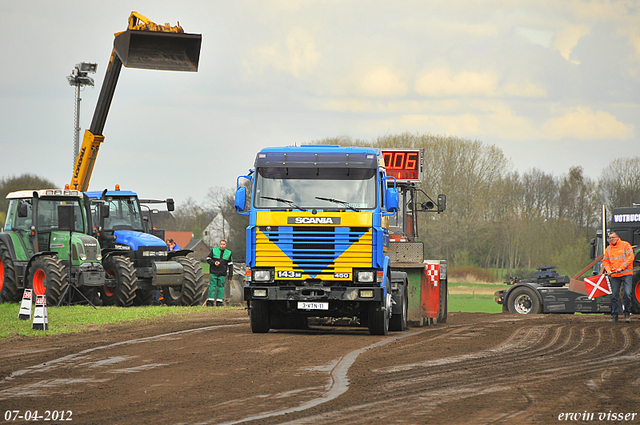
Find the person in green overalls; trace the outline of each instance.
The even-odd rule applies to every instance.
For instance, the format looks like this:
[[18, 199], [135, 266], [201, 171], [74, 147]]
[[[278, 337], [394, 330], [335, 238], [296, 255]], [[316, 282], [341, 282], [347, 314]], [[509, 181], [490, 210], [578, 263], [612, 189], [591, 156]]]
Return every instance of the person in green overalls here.
[[206, 260], [210, 266], [209, 288], [207, 306], [222, 306], [224, 298], [224, 289], [227, 274], [233, 278], [233, 262], [231, 250], [226, 249], [226, 240], [221, 240], [218, 248], [213, 248]]

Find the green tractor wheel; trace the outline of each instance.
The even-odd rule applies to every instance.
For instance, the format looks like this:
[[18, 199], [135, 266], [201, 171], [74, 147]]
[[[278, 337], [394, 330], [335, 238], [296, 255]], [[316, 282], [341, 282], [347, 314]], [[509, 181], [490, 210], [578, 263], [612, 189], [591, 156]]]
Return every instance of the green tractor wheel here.
[[36, 258], [33, 262], [29, 270], [27, 287], [32, 289], [34, 297], [40, 295], [46, 295], [47, 305], [54, 306], [58, 304], [68, 285], [67, 272], [63, 264], [57, 257], [49, 255], [43, 255]]
[[0, 302], [19, 302], [21, 295], [17, 287], [15, 268], [8, 248], [4, 243], [0, 242]]

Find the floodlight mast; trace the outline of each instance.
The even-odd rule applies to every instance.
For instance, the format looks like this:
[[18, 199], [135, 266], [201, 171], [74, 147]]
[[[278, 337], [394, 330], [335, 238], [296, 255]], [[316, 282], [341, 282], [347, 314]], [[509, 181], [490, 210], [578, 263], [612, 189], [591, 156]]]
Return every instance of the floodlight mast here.
[[94, 86], [94, 80], [86, 74], [91, 73], [95, 73], [97, 70], [97, 63], [92, 63], [82, 62], [75, 65], [75, 67], [72, 71], [71, 75], [66, 76], [70, 86], [75, 86], [75, 103], [74, 112], [75, 118], [74, 133], [73, 164], [74, 166], [78, 155], [79, 145], [79, 136], [80, 128], [79, 124], [80, 112], [80, 91], [82, 86]]

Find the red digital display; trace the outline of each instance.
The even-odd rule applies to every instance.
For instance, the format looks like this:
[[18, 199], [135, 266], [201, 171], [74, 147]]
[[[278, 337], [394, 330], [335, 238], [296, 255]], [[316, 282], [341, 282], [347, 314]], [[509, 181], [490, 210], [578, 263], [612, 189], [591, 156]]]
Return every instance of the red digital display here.
[[422, 153], [418, 150], [382, 150], [382, 154], [385, 162], [385, 166], [387, 175], [395, 177], [399, 181], [421, 181], [421, 161], [420, 154]]

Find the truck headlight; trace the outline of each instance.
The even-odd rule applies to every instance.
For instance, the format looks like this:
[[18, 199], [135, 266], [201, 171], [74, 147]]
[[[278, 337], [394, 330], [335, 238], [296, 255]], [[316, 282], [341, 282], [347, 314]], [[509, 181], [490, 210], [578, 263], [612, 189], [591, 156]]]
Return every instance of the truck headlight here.
[[358, 271], [357, 274], [357, 278], [358, 282], [369, 283], [373, 283], [374, 281], [374, 271], [368, 270], [370, 271]]
[[271, 271], [262, 269], [262, 270], [258, 269], [253, 271], [253, 276], [252, 281], [255, 282], [267, 282], [271, 280]]
[[254, 290], [253, 291], [253, 296], [256, 297], [266, 297], [267, 295], [267, 289], [256, 289]]
[[363, 298], [373, 298], [374, 296], [374, 291], [372, 290], [360, 290], [360, 297]]

